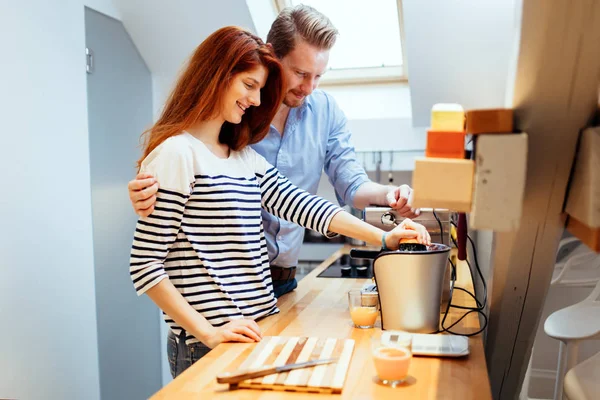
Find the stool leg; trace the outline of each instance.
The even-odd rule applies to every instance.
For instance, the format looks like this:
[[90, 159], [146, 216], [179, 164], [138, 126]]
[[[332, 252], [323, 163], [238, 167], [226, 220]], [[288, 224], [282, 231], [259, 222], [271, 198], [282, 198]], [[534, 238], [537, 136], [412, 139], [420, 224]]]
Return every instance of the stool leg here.
[[579, 341], [569, 341], [567, 344], [567, 355], [568, 353], [567, 362], [567, 367], [565, 373], [577, 365], [578, 355], [578, 351]]
[[567, 369], [567, 362], [569, 354], [568, 354], [570, 346], [566, 343], [562, 341], [558, 341], [560, 345], [559, 350], [558, 363], [557, 367], [555, 388], [554, 393], [554, 400], [563, 400], [563, 389], [564, 379]]

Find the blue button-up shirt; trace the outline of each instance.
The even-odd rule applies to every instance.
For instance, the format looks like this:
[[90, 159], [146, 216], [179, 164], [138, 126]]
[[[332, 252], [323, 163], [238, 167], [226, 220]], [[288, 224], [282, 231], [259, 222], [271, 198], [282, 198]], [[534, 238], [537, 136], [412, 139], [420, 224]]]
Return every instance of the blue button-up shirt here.
[[[358, 187], [369, 180], [364, 169], [357, 160], [354, 148], [351, 142], [351, 135], [347, 127], [347, 118], [330, 95], [320, 90], [315, 90], [300, 107], [291, 109], [282, 134], [271, 125], [268, 135], [259, 143], [252, 145], [254, 149], [273, 165], [296, 186], [316, 195], [322, 171], [326, 173], [335, 190], [338, 201], [342, 206], [346, 204], [352, 205]], [[304, 234], [304, 227], [282, 220], [263, 210], [262, 215], [265, 233], [271, 265], [286, 267], [296, 266]]]

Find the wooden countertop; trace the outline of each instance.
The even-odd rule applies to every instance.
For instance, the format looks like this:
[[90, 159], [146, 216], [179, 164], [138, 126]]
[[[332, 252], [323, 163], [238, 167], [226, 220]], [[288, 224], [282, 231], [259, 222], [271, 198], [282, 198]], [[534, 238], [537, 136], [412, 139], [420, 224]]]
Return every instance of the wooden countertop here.
[[[342, 255], [349, 252], [350, 247], [344, 247], [336, 252], [300, 281], [296, 290], [281, 297], [278, 302], [281, 313], [265, 318], [258, 322], [264, 336], [308, 336], [346, 338], [354, 339], [356, 344], [342, 394], [316, 394], [244, 389], [229, 391], [227, 385], [216, 384], [216, 375], [221, 372], [235, 370], [251, 352], [255, 344], [227, 343], [219, 345], [200, 360], [154, 395], [151, 399], [303, 399], [307, 398], [330, 399], [375, 399], [379, 400], [422, 399], [474, 399], [481, 400], [492, 399], [481, 334], [470, 338], [470, 356], [456, 359], [446, 358], [413, 357], [409, 373], [411, 377], [406, 384], [398, 388], [389, 388], [375, 383], [372, 379], [375, 373], [370, 351], [370, 339], [373, 329], [357, 329], [353, 327], [348, 313], [347, 293], [350, 289], [362, 287], [366, 279], [317, 278], [317, 275]], [[474, 332], [480, 328], [477, 313], [470, 313], [454, 329], [461, 332]], [[459, 262], [456, 286], [474, 290], [466, 263]], [[464, 292], [454, 291], [453, 305], [474, 306], [474, 301]], [[464, 310], [451, 308], [446, 321], [446, 326], [464, 315]]]

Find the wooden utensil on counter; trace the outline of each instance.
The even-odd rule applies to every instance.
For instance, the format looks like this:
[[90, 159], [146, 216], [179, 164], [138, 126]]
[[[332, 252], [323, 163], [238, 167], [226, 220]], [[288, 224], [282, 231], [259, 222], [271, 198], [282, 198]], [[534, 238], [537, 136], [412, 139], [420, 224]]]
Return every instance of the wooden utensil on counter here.
[[336, 363], [323, 364], [307, 368], [295, 369], [288, 372], [276, 372], [266, 376], [250, 379], [246, 379], [230, 386], [236, 388], [319, 393], [341, 393], [343, 388], [353, 352], [355, 341], [351, 339], [308, 337], [265, 336], [253, 349], [244, 361], [239, 365], [238, 370], [253, 370], [264, 368], [284, 367], [291, 364], [322, 360], [339, 359]]
[[290, 371], [296, 369], [306, 368], [314, 366], [333, 363], [338, 361], [337, 357], [329, 359], [314, 360], [300, 363], [289, 364], [281, 366], [270, 366], [258, 368], [242, 370], [231, 373], [227, 372], [217, 375], [217, 382], [221, 384], [236, 384], [245, 380], [256, 378], [278, 373]]

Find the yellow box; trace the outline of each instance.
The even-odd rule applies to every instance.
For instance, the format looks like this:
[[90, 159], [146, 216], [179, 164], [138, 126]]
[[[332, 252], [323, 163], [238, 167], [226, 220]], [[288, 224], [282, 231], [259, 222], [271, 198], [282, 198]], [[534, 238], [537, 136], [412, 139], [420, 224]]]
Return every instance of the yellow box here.
[[421, 158], [416, 160], [412, 183], [414, 193], [413, 206], [420, 208], [444, 208], [460, 212], [470, 212], [471, 208], [475, 165], [473, 160], [442, 158]]
[[431, 130], [438, 131], [464, 131], [465, 127], [465, 113], [463, 108], [460, 104], [442, 103], [433, 105], [431, 113]]

